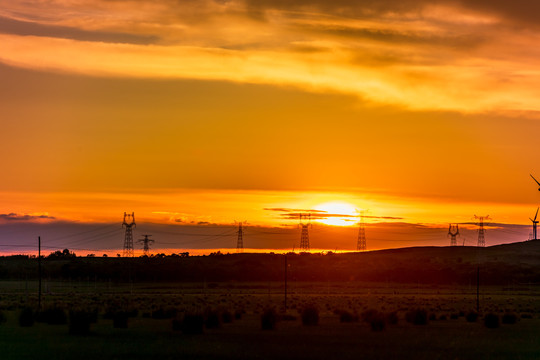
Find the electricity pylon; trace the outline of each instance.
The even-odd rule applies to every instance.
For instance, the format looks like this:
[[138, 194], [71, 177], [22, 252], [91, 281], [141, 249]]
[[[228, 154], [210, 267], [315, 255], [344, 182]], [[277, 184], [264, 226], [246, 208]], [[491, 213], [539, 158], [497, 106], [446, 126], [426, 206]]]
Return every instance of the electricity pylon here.
[[[309, 236], [308, 228], [311, 227], [311, 214], [300, 214], [299, 217], [299, 224], [301, 228], [301, 233], [300, 252], [309, 252], [310, 249]], [[302, 219], [307, 217], [307, 223], [303, 223]]]
[[365, 219], [364, 219], [366, 211], [362, 209], [359, 213], [360, 216], [358, 236], [357, 243], [357, 251], [366, 251], [367, 249], [365, 231]]
[[538, 211], [540, 208], [537, 208], [537, 211], [535, 215], [534, 219], [529, 218], [532, 221], [533, 225], [533, 240], [537, 240], [537, 225], [539, 222], [539, 221], [535, 219], [537, 219]]
[[237, 241], [237, 248], [236, 252], [239, 253], [243, 253], [244, 249], [243, 238], [243, 230], [244, 232], [243, 226], [243, 222], [238, 222]]
[[132, 230], [136, 225], [134, 217], [134, 212], [131, 214], [127, 214], [125, 211], [124, 218], [122, 226], [125, 227], [125, 235], [123, 253], [123, 257], [134, 257], [133, 240], [133, 235]]
[[456, 237], [459, 236], [460, 236], [458, 224], [452, 225], [453, 224], [449, 224], [448, 236], [450, 236], [451, 237], [450, 246], [457, 246], [457, 242]]
[[156, 242], [152, 239], [149, 239], [150, 236], [153, 236], [151, 235], [141, 235], [144, 236], [144, 239], [139, 239], [138, 242], [143, 243], [143, 251], [144, 255], [148, 256], [149, 250], [149, 244]]
[[489, 215], [485, 216], [478, 216], [474, 215], [474, 218], [478, 220], [478, 227], [479, 225], [478, 234], [478, 242], [477, 246], [480, 247], [485, 247], [485, 238], [484, 221], [490, 219]]

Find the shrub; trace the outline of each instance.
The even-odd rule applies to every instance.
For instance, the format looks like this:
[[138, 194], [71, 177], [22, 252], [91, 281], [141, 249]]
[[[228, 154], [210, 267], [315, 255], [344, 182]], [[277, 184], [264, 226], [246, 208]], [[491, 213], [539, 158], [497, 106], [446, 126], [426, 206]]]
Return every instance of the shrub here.
[[173, 331], [181, 331], [182, 329], [183, 318], [176, 317], [172, 319], [172, 327]]
[[424, 309], [416, 309], [410, 311], [406, 313], [406, 321], [415, 325], [426, 325], [428, 322], [428, 315], [426, 310]]
[[[127, 316], [133, 318], [137, 317], [139, 312], [137, 308], [131, 308], [127, 310]], [[174, 313], [173, 317], [176, 314], [176, 310], [174, 309], [168, 309], [168, 311]]]
[[18, 318], [19, 322], [19, 325], [23, 327], [29, 327], [33, 325], [34, 323], [35, 318], [34, 317], [34, 313], [32, 309], [28, 307], [24, 307], [21, 311]]
[[176, 314], [177, 310], [173, 308], [169, 308], [165, 309], [161, 307], [157, 309], [153, 311], [152, 310], [151, 317], [154, 319], [172, 319]]
[[398, 315], [396, 311], [395, 311], [387, 314], [386, 319], [389, 324], [395, 325], [398, 323], [399, 319]]
[[345, 311], [341, 311], [340, 316], [340, 322], [345, 323], [359, 322], [359, 318], [358, 315], [350, 313], [351, 312]]
[[451, 319], [455, 320], [459, 318], [459, 314], [455, 313], [452, 313], [450, 316]]
[[219, 312], [215, 310], [208, 310], [206, 313], [205, 325], [207, 329], [218, 328], [221, 326], [221, 318]]
[[116, 328], [127, 328], [128, 326], [128, 313], [123, 311], [118, 311], [114, 313], [113, 318], [113, 327]]
[[382, 313], [376, 313], [370, 320], [370, 325], [372, 330], [375, 331], [382, 331], [384, 330], [386, 326], [385, 317]]
[[38, 313], [36, 319], [38, 322], [42, 322], [46, 323], [50, 325], [61, 325], [67, 323], [67, 316], [65, 311], [62, 307], [54, 306], [53, 307], [49, 307]]
[[517, 318], [516, 314], [512, 313], [505, 313], [502, 317], [502, 323], [505, 324], [514, 324], [517, 322]]
[[484, 320], [484, 325], [488, 328], [495, 328], [499, 327], [499, 316], [495, 314], [491, 313], [489, 313], [485, 315]]
[[319, 312], [317, 308], [313, 306], [309, 306], [305, 308], [304, 308], [302, 312], [301, 317], [303, 325], [308, 326], [314, 326], [318, 325], [319, 321]]
[[[202, 334], [204, 331], [204, 315], [197, 313], [188, 313], [184, 315], [183, 320], [176, 319], [176, 326], [178, 326], [178, 322], [181, 322], [181, 331], [185, 334], [191, 335]], [[175, 321], [173, 319], [173, 329], [175, 325]]]
[[361, 313], [362, 320], [369, 323], [378, 313], [378, 311], [374, 309], [369, 309]]
[[241, 310], [236, 310], [234, 314], [234, 316], [236, 320], [240, 320], [242, 317], [243, 311]]
[[4, 312], [0, 310], [0, 324], [5, 323], [7, 320], [7, 318]]
[[88, 310], [89, 319], [91, 323], [97, 323], [98, 319], [98, 310], [99, 309], [95, 308], [89, 311]]
[[524, 319], [531, 319], [534, 317], [530, 314], [521, 314], [521, 318]]
[[280, 320], [287, 321], [296, 321], [297, 319], [297, 317], [291, 314], [283, 314], [280, 316]]
[[91, 315], [89, 312], [80, 310], [74, 310], [70, 311], [69, 318], [69, 333], [72, 335], [88, 335], [90, 331]]
[[448, 320], [447, 319], [447, 315], [443, 314], [441, 316], [440, 314], [439, 320], [444, 321]]
[[277, 320], [277, 316], [276, 311], [272, 308], [265, 310], [261, 316], [261, 326], [262, 330], [274, 330], [276, 326]]
[[221, 315], [221, 320], [222, 318], [223, 323], [232, 323], [234, 318], [232, 313], [228, 310], [224, 310]]
[[106, 319], [113, 319], [115, 314], [119, 311], [117, 307], [113, 307], [109, 306], [105, 309], [104, 315], [103, 313], [103, 318]]
[[476, 322], [478, 318], [478, 313], [471, 311], [466, 316], [466, 321], [469, 322]]

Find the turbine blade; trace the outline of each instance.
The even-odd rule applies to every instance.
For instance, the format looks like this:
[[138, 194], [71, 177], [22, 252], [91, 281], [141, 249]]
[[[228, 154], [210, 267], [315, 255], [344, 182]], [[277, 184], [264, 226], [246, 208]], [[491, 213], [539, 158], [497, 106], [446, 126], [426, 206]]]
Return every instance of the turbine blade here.
[[538, 212], [540, 208], [539, 206], [537, 209], [537, 211], [535, 215], [534, 220], [538, 219], [537, 218]]
[[538, 179], [537, 181], [531, 173], [530, 175], [536, 183], [540, 186], [540, 182], [538, 182]]

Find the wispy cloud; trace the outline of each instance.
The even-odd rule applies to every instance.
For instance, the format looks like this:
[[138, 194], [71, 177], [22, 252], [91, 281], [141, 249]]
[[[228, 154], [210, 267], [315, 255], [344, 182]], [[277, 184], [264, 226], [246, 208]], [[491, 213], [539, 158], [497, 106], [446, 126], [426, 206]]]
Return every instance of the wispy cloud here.
[[22, 214], [12, 213], [8, 213], [6, 214], [0, 214], [0, 221], [24, 221], [47, 220], [53, 220], [56, 218], [48, 215], [40, 215]]
[[[263, 210], [272, 211], [280, 214], [278, 215], [281, 219], [292, 220], [299, 220], [301, 215], [304, 219], [317, 220], [321, 220], [333, 218], [338, 218], [342, 219], [346, 221], [356, 221], [359, 219], [359, 215], [344, 214], [334, 213], [330, 213], [326, 211], [321, 210], [305, 209], [281, 208], [266, 208]], [[376, 219], [381, 220], [399, 220], [404, 218], [399, 217], [381, 216], [375, 216], [365, 215], [364, 218]]]
[[59, 38], [86, 41], [117, 43], [147, 44], [156, 43], [158, 39], [154, 36], [150, 35], [141, 35], [117, 32], [99, 31], [93, 31], [58, 25], [50, 25], [34, 22], [17, 20], [0, 16], [0, 33], [26, 36], [31, 35], [35, 36]]
[[165, 78], [185, 78], [296, 86], [311, 91], [327, 91], [351, 94], [374, 102], [395, 104], [415, 109], [446, 109], [464, 111], [507, 110], [540, 110], [537, 99], [540, 95], [538, 75], [540, 71], [539, 51], [530, 45], [539, 41], [537, 6], [528, 2], [446, 1], [434, 3], [427, 1], [251, 1], [95, 1], [15, 2], [0, 0], [0, 61], [15, 66], [106, 76]]

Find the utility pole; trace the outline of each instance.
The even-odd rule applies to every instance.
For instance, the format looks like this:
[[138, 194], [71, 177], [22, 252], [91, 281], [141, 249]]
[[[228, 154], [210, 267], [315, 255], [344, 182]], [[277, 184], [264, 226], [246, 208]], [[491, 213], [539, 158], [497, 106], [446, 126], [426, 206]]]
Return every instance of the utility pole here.
[[132, 228], [136, 227], [134, 216], [134, 212], [131, 214], [127, 214], [125, 211], [124, 218], [122, 226], [125, 227], [125, 233], [123, 253], [123, 257], [134, 257], [133, 241], [133, 237]]
[[477, 308], [477, 313], [481, 312], [480, 311], [479, 293], [480, 285], [479, 264], [477, 267], [477, 292], [476, 296]]
[[449, 226], [448, 235], [451, 237], [450, 246], [457, 246], [457, 241], [456, 237], [459, 236], [460, 236], [458, 224], [453, 224], [455, 225], [449, 224]]
[[479, 225], [478, 234], [478, 241], [477, 246], [480, 247], [485, 247], [485, 238], [484, 221], [486, 220], [490, 220], [490, 219], [489, 215], [485, 216], [478, 216], [474, 215], [474, 218], [478, 220], [478, 227]]
[[39, 235], [38, 237], [38, 276], [39, 280], [38, 299], [38, 312], [40, 312], [41, 308], [42, 285], [42, 277], [41, 258], [41, 240]]
[[287, 310], [287, 293], [288, 269], [288, 263], [287, 254], [284, 255], [285, 259], [285, 263], [284, 280], [284, 305], [285, 313]]
[[[308, 229], [311, 225], [311, 214], [301, 214], [299, 215], [300, 221], [301, 233], [300, 252], [309, 252], [310, 248], [309, 237], [309, 233]], [[303, 216], [305, 218], [307, 217], [308, 222], [304, 223], [302, 220]]]
[[360, 213], [359, 229], [358, 233], [357, 246], [357, 251], [366, 251], [367, 249], [366, 243], [365, 228], [365, 221], [364, 219], [366, 210], [361, 210]]

